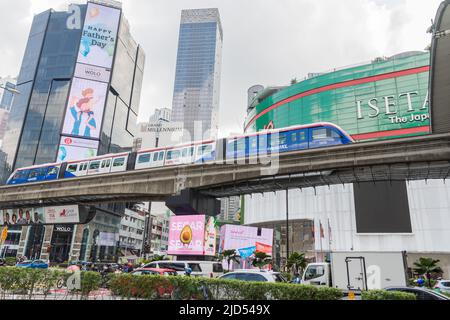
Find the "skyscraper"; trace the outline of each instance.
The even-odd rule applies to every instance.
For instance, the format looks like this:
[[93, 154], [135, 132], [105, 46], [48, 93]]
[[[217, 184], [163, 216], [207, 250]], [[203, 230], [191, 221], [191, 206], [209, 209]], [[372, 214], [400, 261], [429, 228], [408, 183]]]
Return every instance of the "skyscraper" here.
[[183, 141], [191, 141], [217, 137], [220, 87], [220, 82], [223, 35], [219, 12], [215, 7], [211, 9], [202, 9], [182, 10], [181, 17], [175, 80], [171, 121], [183, 123], [185, 133], [183, 137]]
[[[129, 24], [123, 13], [120, 2], [105, 0], [89, 2], [66, 11], [47, 10], [34, 17], [16, 87], [20, 93], [14, 99], [2, 149], [6, 154], [6, 164], [3, 168], [4, 178], [15, 168], [59, 161], [68, 161], [92, 156], [131, 150], [134, 136], [137, 131], [137, 121], [145, 60], [145, 53], [132, 37]], [[34, 226], [22, 233], [18, 254], [51, 260], [87, 258], [100, 259], [115, 254], [114, 247], [101, 247], [99, 239], [107, 233], [119, 234], [120, 216], [124, 211], [124, 204], [97, 206], [97, 215], [90, 224], [74, 226], [63, 231], [58, 227], [47, 226], [43, 229]], [[70, 24], [78, 13], [82, 23]]]

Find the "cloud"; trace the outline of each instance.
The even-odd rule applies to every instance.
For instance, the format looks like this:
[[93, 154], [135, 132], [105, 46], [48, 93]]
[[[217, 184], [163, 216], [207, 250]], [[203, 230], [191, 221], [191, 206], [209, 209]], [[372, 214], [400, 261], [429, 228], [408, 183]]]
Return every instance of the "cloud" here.
[[[319, 72], [367, 61], [379, 56], [389, 56], [403, 51], [422, 50], [430, 42], [430, 36], [425, 32], [435, 14], [441, 0], [349, 0], [343, 1], [323, 0], [153, 0], [123, 0], [124, 12], [130, 22], [133, 35], [146, 51], [147, 57], [139, 120], [144, 122], [156, 107], [171, 107], [174, 81], [179, 26], [181, 10], [185, 8], [219, 7], [224, 33], [220, 109], [220, 135], [242, 131], [247, 102], [246, 91], [253, 84], [274, 85], [287, 85], [292, 78], [302, 79], [310, 72]], [[2, 44], [0, 48], [0, 71], [2, 75], [18, 73], [33, 14], [38, 13], [50, 7], [59, 8], [66, 6], [69, 2], [64, 0], [16, 0], [12, 6], [8, 0], [0, 3], [0, 18], [4, 27], [0, 29]]]

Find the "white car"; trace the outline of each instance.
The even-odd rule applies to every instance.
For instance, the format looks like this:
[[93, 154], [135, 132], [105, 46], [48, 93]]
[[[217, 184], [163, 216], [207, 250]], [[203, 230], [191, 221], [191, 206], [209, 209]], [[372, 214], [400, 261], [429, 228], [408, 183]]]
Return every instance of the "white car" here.
[[439, 280], [435, 287], [437, 289], [439, 289], [439, 291], [445, 293], [449, 293], [450, 295], [450, 280]]
[[265, 270], [253, 269], [241, 269], [239, 270], [235, 270], [227, 273], [217, 278], [221, 279], [236, 280], [247, 281], [270, 282], [287, 282], [285, 278], [278, 272], [269, 271]]

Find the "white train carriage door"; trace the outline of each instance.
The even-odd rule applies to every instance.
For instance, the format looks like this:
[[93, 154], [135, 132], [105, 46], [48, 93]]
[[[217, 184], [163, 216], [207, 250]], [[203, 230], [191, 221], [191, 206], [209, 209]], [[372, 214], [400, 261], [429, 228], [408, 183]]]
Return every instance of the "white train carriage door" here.
[[182, 164], [190, 164], [194, 162], [195, 156], [195, 147], [193, 146], [186, 146], [188, 147], [184, 147], [181, 151], [181, 155], [180, 162]]
[[77, 176], [83, 176], [87, 175], [88, 168], [89, 164], [90, 163], [86, 161], [86, 162], [79, 163], [78, 167]]
[[101, 161], [99, 173], [109, 173], [111, 171], [112, 163], [112, 158], [104, 158], [106, 159], [102, 159]]
[[150, 168], [151, 167], [160, 167], [164, 165], [165, 151], [166, 150], [161, 150], [159, 151], [155, 151], [151, 156]]
[[128, 160], [128, 155], [120, 155], [122, 156], [117, 156], [112, 158], [112, 164], [110, 172], [121, 172], [126, 171], [127, 164]]

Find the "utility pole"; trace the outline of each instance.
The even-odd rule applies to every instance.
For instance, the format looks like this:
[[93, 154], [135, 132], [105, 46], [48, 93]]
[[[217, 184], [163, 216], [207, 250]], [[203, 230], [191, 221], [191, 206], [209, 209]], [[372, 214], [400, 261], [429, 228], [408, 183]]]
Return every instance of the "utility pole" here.
[[289, 257], [289, 200], [288, 195], [289, 197], [288, 190], [289, 189], [286, 189], [286, 264]]

